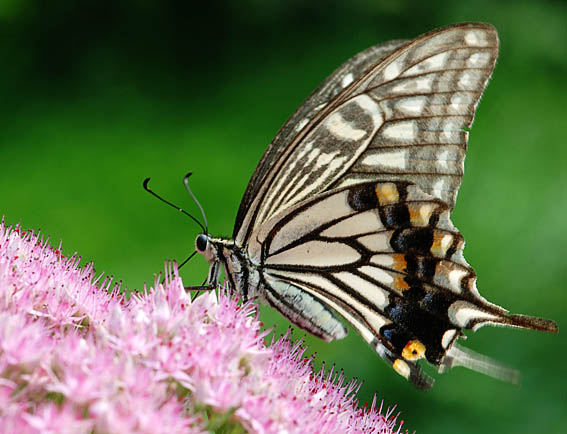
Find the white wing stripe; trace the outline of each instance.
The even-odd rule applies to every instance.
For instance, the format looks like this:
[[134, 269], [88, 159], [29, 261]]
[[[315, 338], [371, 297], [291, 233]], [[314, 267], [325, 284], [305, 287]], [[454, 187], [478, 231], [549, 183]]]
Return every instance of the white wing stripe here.
[[372, 133], [374, 133], [377, 129], [381, 127], [384, 122], [384, 117], [382, 112], [378, 104], [372, 98], [367, 95], [361, 95], [351, 100], [361, 107], [365, 111], [368, 116], [372, 119], [373, 124]]
[[491, 59], [491, 54], [488, 50], [483, 52], [475, 52], [468, 57], [467, 62], [467, 66], [474, 68], [483, 68], [487, 66]]
[[462, 175], [463, 171], [463, 160], [461, 154], [460, 149], [453, 146], [424, 145], [419, 147], [414, 147], [406, 146], [399, 148], [374, 148], [365, 153], [365, 157], [356, 167], [357, 170], [368, 172], [393, 173], [399, 172], [402, 173], [412, 172], [427, 173], [435, 173], [439, 175]]
[[391, 231], [384, 231], [360, 237], [358, 240], [365, 248], [372, 252], [391, 252], [392, 250], [390, 243]]
[[352, 288], [374, 306], [375, 306], [382, 311], [389, 303], [388, 292], [377, 286], [373, 283], [358, 276], [352, 273], [346, 272], [333, 273], [333, 276], [347, 286]]
[[384, 227], [380, 219], [376, 210], [369, 210], [346, 218], [321, 232], [321, 236], [325, 237], [340, 238], [352, 237], [358, 234], [362, 234], [376, 231]]
[[460, 91], [456, 92], [449, 92], [430, 94], [420, 94], [408, 96], [380, 97], [377, 94], [372, 96], [377, 101], [386, 121], [405, 119], [409, 117], [418, 118], [418, 117], [429, 118], [436, 116], [459, 115], [467, 116], [466, 119], [470, 119], [474, 113], [474, 99], [477, 93], [474, 91]]
[[351, 84], [354, 80], [354, 77], [352, 73], [349, 73], [343, 77], [341, 81], [341, 87], [345, 88], [346, 87]]
[[342, 266], [354, 263], [361, 259], [361, 255], [354, 249], [346, 244], [339, 242], [332, 243], [323, 241], [309, 241], [298, 246], [290, 248], [279, 253], [268, 256], [265, 262], [266, 267], [273, 265], [283, 265], [313, 267]]
[[402, 71], [403, 64], [405, 61], [405, 55], [402, 55], [393, 61], [384, 69], [383, 74], [383, 80], [388, 81], [392, 80], [398, 77]]
[[[394, 94], [399, 93], [408, 93], [412, 94], [424, 92], [431, 92], [433, 89], [433, 84], [435, 77], [434, 73], [429, 75], [417, 78], [413, 78], [404, 80], [397, 80], [391, 90]], [[373, 89], [374, 90], [378, 88], [376, 85]]]
[[405, 98], [400, 98], [395, 106], [396, 110], [403, 112], [405, 114], [412, 116], [416, 116], [422, 114], [427, 102], [427, 98], [425, 95], [423, 95]]
[[409, 151], [404, 149], [383, 152], [367, 153], [361, 164], [363, 166], [372, 166], [377, 169], [384, 168], [393, 168], [402, 170], [406, 169], [409, 160], [408, 159]]
[[471, 69], [486, 68], [491, 60], [491, 49], [494, 47], [490, 47], [481, 52], [477, 49], [463, 48], [457, 48], [436, 53], [407, 69], [400, 77], [409, 77], [416, 76], [432, 72], [440, 72], [444, 70], [458, 70]]
[[359, 268], [359, 271], [371, 278], [388, 286], [392, 285], [394, 282], [394, 277], [383, 269], [371, 266], [364, 266]]
[[479, 30], [471, 30], [466, 33], [464, 39], [466, 44], [477, 47], [483, 47], [488, 46], [490, 42], [487, 38], [487, 32]]
[[403, 141], [414, 140], [417, 135], [418, 128], [416, 123], [412, 121], [402, 121], [400, 122], [390, 123], [381, 130], [380, 134], [389, 139], [392, 139], [398, 141]]
[[471, 303], [462, 300], [458, 300], [449, 307], [448, 312], [449, 317], [454, 324], [462, 328], [467, 328], [471, 321], [483, 320], [484, 321], [497, 320], [498, 316], [484, 311], [475, 305]]
[[358, 140], [362, 139], [367, 133], [367, 131], [360, 129], [354, 128], [351, 124], [344, 120], [340, 112], [335, 112], [329, 116], [325, 122], [326, 128], [336, 137], [351, 141]]
[[450, 51], [445, 51], [432, 56], [418, 63], [407, 70], [401, 76], [405, 77], [426, 72], [439, 70], [446, 66], [446, 62], [449, 55]]
[[390, 254], [376, 254], [378, 255], [373, 255], [370, 260], [371, 264], [372, 264], [383, 267], [390, 267], [394, 265], [394, 259], [392, 255]]

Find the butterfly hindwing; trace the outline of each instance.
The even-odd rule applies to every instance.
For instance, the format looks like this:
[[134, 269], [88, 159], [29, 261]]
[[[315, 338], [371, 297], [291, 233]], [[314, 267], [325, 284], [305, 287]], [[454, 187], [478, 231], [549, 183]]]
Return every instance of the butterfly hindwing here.
[[327, 317], [318, 317], [312, 313], [323, 311], [318, 305], [329, 306], [349, 321], [368, 343], [375, 347], [379, 354], [418, 387], [428, 388], [433, 382], [422, 373], [414, 358], [403, 351], [410, 341], [424, 350], [421, 356], [439, 367], [447, 347], [457, 338], [461, 328], [473, 325], [453, 322], [447, 313], [452, 303], [467, 293], [479, 315], [470, 314], [469, 320], [483, 319], [488, 309], [493, 308], [473, 290], [475, 275], [462, 256], [463, 239], [448, 219], [448, 208], [443, 202], [422, 192], [414, 185], [404, 182], [365, 183], [324, 194], [294, 207], [265, 225], [255, 238], [259, 243], [249, 245], [250, 258], [259, 262], [268, 283], [268, 298], [282, 298], [282, 289], [317, 299], [317, 305], [296, 303], [288, 309], [295, 309], [293, 315], [285, 315], [299, 325], [305, 315], [312, 324], [321, 321], [317, 328], [330, 327], [334, 330], [341, 330]]
[[487, 323], [535, 327], [517, 323], [517, 317], [484, 299], [476, 289], [476, 275], [463, 257], [464, 239], [449, 219], [450, 210], [444, 202], [420, 190], [416, 185], [403, 181], [384, 181], [345, 187], [323, 194], [292, 207], [264, 224], [248, 247], [248, 256], [261, 269], [266, 282], [268, 302], [282, 311], [278, 300], [287, 299], [284, 314], [294, 323], [327, 340], [339, 339], [346, 335], [329, 307], [348, 320], [369, 344], [399, 372], [419, 387], [429, 387], [433, 382], [422, 373], [415, 361], [422, 358], [442, 370], [451, 359], [444, 359], [464, 329], [476, 329]]

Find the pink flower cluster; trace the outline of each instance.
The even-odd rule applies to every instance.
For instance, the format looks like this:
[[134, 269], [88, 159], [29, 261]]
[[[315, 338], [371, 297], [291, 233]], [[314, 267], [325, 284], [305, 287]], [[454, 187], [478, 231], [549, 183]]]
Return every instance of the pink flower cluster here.
[[291, 343], [286, 335], [267, 346], [264, 341], [268, 332], [262, 331], [254, 303], [241, 303], [224, 289], [206, 293], [192, 301], [174, 267], [169, 268], [165, 281], [142, 293], [133, 293], [129, 299], [120, 294], [120, 285], [113, 285], [110, 279], [96, 278], [92, 265], [79, 266], [79, 257], [65, 258], [38, 235], [5, 226], [3, 221], [0, 225], [0, 432], [35, 433], [202, 433], [206, 432], [301, 433], [399, 433], [401, 428], [390, 410], [383, 416], [375, 401], [368, 408], [358, 408], [355, 396], [358, 386], [333, 371], [313, 373], [310, 358], [304, 358], [305, 348], [299, 343]]

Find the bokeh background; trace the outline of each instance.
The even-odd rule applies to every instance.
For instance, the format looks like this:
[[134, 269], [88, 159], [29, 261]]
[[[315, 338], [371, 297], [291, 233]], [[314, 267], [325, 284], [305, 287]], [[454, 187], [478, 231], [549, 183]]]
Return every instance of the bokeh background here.
[[[501, 37], [501, 52], [495, 74], [480, 105], [470, 139], [466, 173], [453, 219], [468, 241], [465, 256], [478, 273], [481, 294], [513, 311], [554, 318], [562, 331], [558, 336], [488, 327], [471, 336], [466, 346], [517, 367], [524, 375], [520, 388], [459, 368], [438, 377], [434, 390], [420, 393], [389, 369], [353, 331], [346, 340], [329, 344], [307, 337], [308, 350], [317, 352], [316, 366], [334, 364], [348, 376], [365, 380], [358, 397], [364, 403], [375, 393], [389, 405], [397, 404], [408, 429], [420, 433], [563, 433], [567, 422], [566, 316], [567, 192], [566, 90], [567, 64], [567, 15], [565, 1], [499, 1], [477, 0], [473, 2], [356, 0], [349, 1], [261, 0], [198, 2], [175, 0], [4, 0], [0, 1], [0, 212], [8, 223], [41, 230], [57, 245], [62, 239], [64, 254], [78, 253], [87, 261], [94, 261], [97, 271], [113, 275], [131, 290], [152, 282], [167, 258], [183, 259], [192, 252], [198, 226], [142, 191], [142, 179], [152, 177], [152, 188], [199, 216], [198, 210], [182, 187], [183, 174], [193, 170], [192, 187], [205, 209], [213, 235], [230, 235], [241, 195], [265, 147], [294, 109], [340, 63], [369, 46], [392, 39], [409, 38], [450, 23], [479, 20], [495, 24]], [[206, 262], [199, 256], [181, 270], [186, 284], [199, 284], [206, 275]], [[271, 309], [262, 309], [262, 320], [281, 334], [289, 324]]]

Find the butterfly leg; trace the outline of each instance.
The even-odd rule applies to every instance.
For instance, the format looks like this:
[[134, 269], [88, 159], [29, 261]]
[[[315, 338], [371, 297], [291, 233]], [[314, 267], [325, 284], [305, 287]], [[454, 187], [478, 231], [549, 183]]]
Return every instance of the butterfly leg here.
[[209, 278], [205, 279], [201, 285], [193, 286], [184, 286], [185, 291], [195, 291], [195, 293], [193, 297], [191, 297], [191, 301], [192, 301], [199, 295], [200, 291], [206, 291], [213, 290], [216, 288], [216, 284], [215, 286], [208, 284], [207, 283], [208, 279]]

